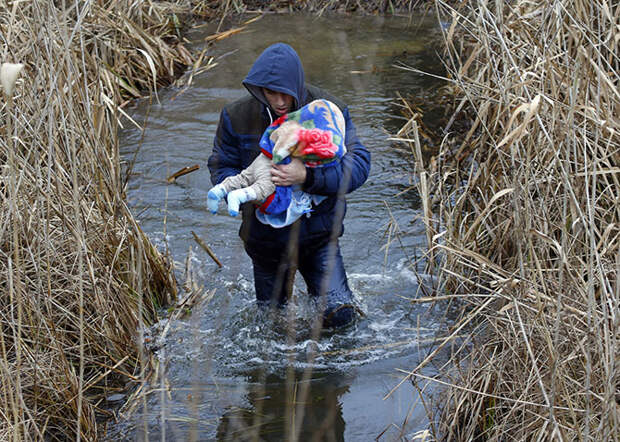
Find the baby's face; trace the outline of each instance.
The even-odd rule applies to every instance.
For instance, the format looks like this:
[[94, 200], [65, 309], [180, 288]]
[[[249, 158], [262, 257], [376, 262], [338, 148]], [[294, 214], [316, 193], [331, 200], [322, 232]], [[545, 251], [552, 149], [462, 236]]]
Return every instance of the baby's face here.
[[273, 154], [273, 159], [274, 163], [278, 163], [288, 156], [294, 156], [297, 154], [298, 140], [298, 133], [301, 128], [301, 125], [295, 121], [286, 121], [278, 128], [271, 133], [270, 138], [274, 143]]

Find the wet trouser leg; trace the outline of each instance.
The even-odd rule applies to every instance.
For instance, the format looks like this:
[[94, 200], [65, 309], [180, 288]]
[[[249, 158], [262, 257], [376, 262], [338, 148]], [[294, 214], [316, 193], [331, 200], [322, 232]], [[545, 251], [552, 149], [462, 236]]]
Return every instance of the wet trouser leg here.
[[251, 246], [246, 243], [245, 248], [253, 263], [253, 269], [256, 297], [258, 302], [280, 306], [284, 305], [287, 302], [290, 291], [295, 269], [287, 259], [286, 254], [278, 250], [260, 250]]
[[320, 305], [323, 309], [323, 327], [337, 327], [345, 325], [353, 320], [355, 313], [352, 293], [348, 285], [346, 274], [338, 240], [315, 247], [300, 247], [298, 259], [293, 260], [286, 251], [278, 250], [267, 250], [245, 244], [245, 248], [253, 263], [256, 297], [258, 302], [281, 306], [287, 302], [290, 293], [295, 271], [299, 270], [305, 281], [310, 295], [317, 298]]
[[318, 298], [318, 302], [323, 308], [323, 327], [337, 327], [345, 325], [353, 320], [355, 312], [352, 293], [348, 285], [347, 278], [338, 241], [334, 240], [316, 248], [307, 249], [302, 247], [299, 252], [299, 270], [305, 281], [310, 295]]

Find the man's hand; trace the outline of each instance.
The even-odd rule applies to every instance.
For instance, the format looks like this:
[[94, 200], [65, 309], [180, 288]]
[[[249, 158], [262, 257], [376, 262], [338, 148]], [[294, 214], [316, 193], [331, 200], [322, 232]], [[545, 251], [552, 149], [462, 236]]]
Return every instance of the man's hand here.
[[276, 186], [287, 186], [304, 183], [306, 176], [306, 170], [305, 166], [301, 160], [297, 158], [292, 158], [290, 164], [284, 164], [272, 165], [271, 171], [272, 181]]

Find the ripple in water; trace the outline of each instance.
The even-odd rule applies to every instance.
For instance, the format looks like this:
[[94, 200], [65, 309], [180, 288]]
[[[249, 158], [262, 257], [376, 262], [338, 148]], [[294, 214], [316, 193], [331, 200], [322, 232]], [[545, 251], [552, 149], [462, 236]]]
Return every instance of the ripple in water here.
[[[174, 324], [165, 342], [166, 352], [171, 363], [195, 359], [202, 363], [212, 362], [217, 373], [237, 375], [264, 366], [269, 373], [283, 374], [288, 367], [340, 370], [406, 354], [413, 348], [428, 345], [437, 331], [427, 320], [422, 328], [418, 323], [418, 316], [421, 312], [403, 301], [403, 297], [414, 293], [403, 293], [402, 289], [411, 290], [414, 274], [405, 268], [404, 261], [391, 274], [371, 274], [353, 273], [349, 275], [349, 282], [354, 293], [356, 303], [363, 315], [352, 325], [336, 331], [324, 330], [317, 337], [313, 330], [316, 318], [320, 316], [321, 310], [315, 300], [309, 297], [299, 285], [295, 287], [293, 300], [284, 308], [270, 308], [258, 305], [254, 299], [252, 282], [240, 275], [236, 281], [224, 283], [225, 288], [204, 306], [198, 306], [192, 316], [200, 318], [198, 324], [185, 321]], [[191, 259], [200, 263], [195, 254]]]

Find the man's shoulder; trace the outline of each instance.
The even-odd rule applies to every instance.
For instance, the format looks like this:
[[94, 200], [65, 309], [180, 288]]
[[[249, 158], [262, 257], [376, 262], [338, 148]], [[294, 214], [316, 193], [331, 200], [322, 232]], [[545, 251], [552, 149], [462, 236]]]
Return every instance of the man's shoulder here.
[[248, 95], [226, 105], [224, 108], [231, 117], [239, 115], [242, 116], [254, 115], [261, 112], [261, 104], [255, 98], [250, 95]]
[[347, 107], [345, 103], [340, 99], [331, 94], [323, 89], [306, 83], [306, 89], [308, 93], [307, 102], [310, 102], [317, 99], [325, 99], [330, 101], [337, 105], [342, 111]]
[[262, 111], [263, 107], [261, 103], [253, 97], [249, 95], [237, 100], [225, 106], [224, 110], [228, 115], [231, 124], [235, 132], [245, 134], [256, 132], [262, 132]]

